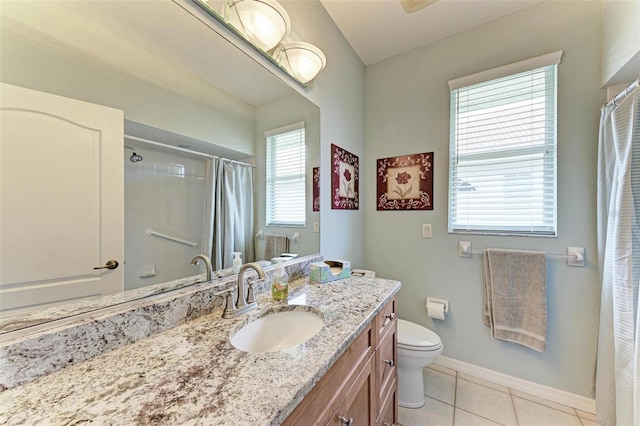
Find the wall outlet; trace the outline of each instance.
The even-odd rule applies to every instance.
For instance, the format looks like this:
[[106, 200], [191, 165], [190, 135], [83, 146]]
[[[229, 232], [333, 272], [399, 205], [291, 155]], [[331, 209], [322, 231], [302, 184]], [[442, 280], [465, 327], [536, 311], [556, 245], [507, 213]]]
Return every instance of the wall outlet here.
[[422, 227], [422, 237], [425, 238], [431, 238], [432, 236], [432, 225], [430, 224], [423, 224]]

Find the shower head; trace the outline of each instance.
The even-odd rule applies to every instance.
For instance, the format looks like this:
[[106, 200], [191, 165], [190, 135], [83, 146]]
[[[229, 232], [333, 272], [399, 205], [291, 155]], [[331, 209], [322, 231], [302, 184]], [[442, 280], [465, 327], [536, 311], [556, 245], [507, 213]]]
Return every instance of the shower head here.
[[135, 148], [129, 146], [125, 146], [125, 148], [132, 150], [132, 154], [130, 158], [130, 161], [134, 163], [137, 162], [144, 160], [142, 156], [137, 154]]
[[130, 161], [135, 163], [143, 160], [143, 157], [137, 154], [135, 150], [136, 149], [134, 149], [132, 154], [130, 158]]

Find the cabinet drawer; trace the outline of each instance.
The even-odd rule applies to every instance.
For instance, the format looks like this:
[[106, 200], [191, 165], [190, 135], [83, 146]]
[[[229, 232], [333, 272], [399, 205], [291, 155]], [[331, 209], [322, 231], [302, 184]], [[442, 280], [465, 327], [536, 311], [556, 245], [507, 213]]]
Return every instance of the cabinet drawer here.
[[395, 321], [396, 319], [396, 304], [397, 300], [395, 296], [394, 298], [390, 300], [378, 314], [375, 319], [376, 339], [375, 345], [377, 346], [386, 332]]
[[375, 354], [376, 360], [376, 387], [379, 393], [380, 401], [382, 401], [384, 396], [388, 393], [397, 376], [397, 321], [393, 320], [387, 327], [386, 333], [382, 337]]

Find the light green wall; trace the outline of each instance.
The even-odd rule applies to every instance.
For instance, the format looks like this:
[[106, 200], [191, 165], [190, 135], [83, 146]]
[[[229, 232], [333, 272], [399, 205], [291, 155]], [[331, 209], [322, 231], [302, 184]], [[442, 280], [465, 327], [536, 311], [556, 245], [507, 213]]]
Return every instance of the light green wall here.
[[366, 182], [361, 177], [360, 184], [360, 201], [361, 205], [359, 210], [332, 210], [330, 204], [331, 166], [330, 147], [332, 143], [337, 145], [360, 157], [360, 165], [364, 164], [364, 79], [365, 67], [329, 16], [318, 0], [281, 0], [292, 21], [292, 39], [303, 40], [319, 47], [327, 55], [327, 65], [314, 81], [313, 86], [303, 92], [307, 98], [320, 107], [321, 115], [320, 149], [321, 187], [321, 250], [326, 259], [346, 259], [351, 261], [353, 267], [361, 267], [364, 263], [364, 252], [365, 194]]
[[[600, 6], [598, 2], [546, 2], [368, 67], [366, 71], [366, 134], [364, 176], [366, 183], [365, 266], [378, 272], [379, 276], [400, 279], [403, 284], [399, 297], [399, 316], [431, 328], [440, 335], [444, 343], [444, 355], [462, 361], [584, 396], [591, 396], [595, 363], [599, 304], [599, 286], [596, 252], [596, 164], [599, 109], [605, 98], [600, 86]], [[448, 80], [550, 52], [564, 50], [558, 78], [558, 238], [466, 236], [447, 234], [449, 110]], [[474, 249], [489, 247], [544, 250], [550, 253], [566, 253], [567, 246], [586, 247], [587, 264], [584, 268], [568, 267], [565, 260], [548, 260], [548, 328], [546, 353], [541, 354], [515, 344], [493, 340], [481, 320], [483, 279], [481, 257], [463, 258], [457, 256], [459, 240], [471, 241]], [[376, 211], [376, 158], [434, 151], [434, 211], [412, 212]], [[425, 304], [427, 296], [450, 300], [451, 312], [445, 321], [430, 320], [426, 315]], [[421, 238], [422, 223], [433, 224], [433, 239]]]
[[[320, 213], [312, 211], [312, 168], [318, 166], [319, 160], [320, 114], [318, 107], [301, 96], [293, 95], [257, 108], [256, 113], [256, 158], [255, 181], [257, 190], [255, 194], [256, 214], [255, 220], [256, 224], [255, 229], [274, 234], [284, 234], [290, 237], [296, 232], [300, 233], [300, 243], [290, 240], [289, 253], [308, 254], [318, 253], [320, 245], [319, 234], [313, 231], [313, 223], [320, 220]], [[266, 187], [266, 143], [264, 132], [296, 123], [305, 121], [306, 171], [305, 181], [306, 191], [306, 224], [304, 228], [294, 227], [282, 227], [266, 226], [266, 191], [259, 190]], [[265, 248], [265, 240], [256, 240], [256, 258], [260, 260]]]

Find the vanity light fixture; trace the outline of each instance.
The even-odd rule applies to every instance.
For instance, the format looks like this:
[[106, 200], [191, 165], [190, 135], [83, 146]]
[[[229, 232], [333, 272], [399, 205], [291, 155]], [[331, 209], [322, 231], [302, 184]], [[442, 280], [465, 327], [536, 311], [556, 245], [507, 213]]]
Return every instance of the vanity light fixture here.
[[306, 83], [314, 79], [317, 74], [326, 66], [326, 58], [322, 51], [315, 46], [305, 42], [288, 42], [280, 45], [274, 53], [274, 58], [279, 64], [290, 72], [295, 78], [299, 79], [302, 83]]
[[308, 43], [283, 41], [291, 27], [291, 22], [284, 8], [275, 0], [223, 0], [224, 5], [220, 14], [208, 4], [208, 0], [190, 0], [216, 21], [253, 49], [266, 60], [272, 64], [302, 87], [308, 88], [307, 83], [315, 78], [318, 73], [325, 67], [326, 57], [320, 49]]
[[240, 32], [250, 41], [258, 47], [266, 52], [272, 49], [278, 45], [288, 33], [291, 27], [291, 23], [287, 13], [281, 5], [275, 0], [227, 0], [223, 8], [222, 13], [226, 20]]

